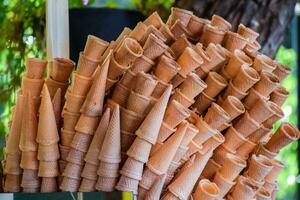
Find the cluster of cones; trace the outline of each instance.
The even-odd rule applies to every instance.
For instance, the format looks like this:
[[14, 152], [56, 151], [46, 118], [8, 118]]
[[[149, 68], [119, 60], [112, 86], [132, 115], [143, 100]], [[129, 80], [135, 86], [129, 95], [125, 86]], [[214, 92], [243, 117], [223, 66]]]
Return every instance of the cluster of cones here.
[[[116, 40], [109, 43], [93, 36], [88, 37], [84, 51], [80, 53], [77, 69], [73, 74], [73, 81], [67, 90], [70, 68], [50, 67], [48, 77], [42, 93], [41, 107], [35, 100], [39, 101], [43, 83], [39, 86], [28, 89], [24, 83], [19, 93], [14, 111], [6, 148], [5, 171], [5, 190], [10, 192], [19, 191], [21, 185], [24, 192], [49, 192], [57, 190], [56, 177], [60, 176], [59, 183], [61, 191], [111, 191], [116, 190], [133, 192], [138, 198], [151, 200], [162, 199], [274, 199], [278, 190], [277, 177], [284, 164], [275, 159], [280, 150], [293, 141], [299, 138], [300, 134], [296, 127], [288, 123], [283, 123], [273, 135], [272, 130], [274, 124], [284, 116], [281, 107], [289, 93], [279, 84], [290, 72], [289, 68], [258, 52], [260, 46], [257, 40], [259, 34], [241, 24], [236, 33], [230, 31], [231, 25], [221, 17], [214, 15], [211, 20], [199, 18], [191, 12], [173, 7], [168, 20], [165, 24], [156, 11], [143, 22], [139, 22], [133, 30], [126, 27]], [[59, 61], [66, 65], [72, 63], [56, 59], [52, 62], [53, 67]], [[28, 71], [23, 79], [35, 78]], [[23, 153], [26, 157], [27, 168], [22, 161]], [[29, 110], [21, 117], [24, 105]], [[35, 155], [29, 162], [27, 152]], [[46, 63], [37, 69], [44, 71]], [[63, 125], [60, 124], [60, 112], [63, 117]], [[18, 159], [11, 159], [11, 156], [19, 156]], [[23, 133], [28, 139], [24, 143]], [[62, 112], [58, 106], [64, 105]], [[42, 80], [42, 71], [38, 79]]]

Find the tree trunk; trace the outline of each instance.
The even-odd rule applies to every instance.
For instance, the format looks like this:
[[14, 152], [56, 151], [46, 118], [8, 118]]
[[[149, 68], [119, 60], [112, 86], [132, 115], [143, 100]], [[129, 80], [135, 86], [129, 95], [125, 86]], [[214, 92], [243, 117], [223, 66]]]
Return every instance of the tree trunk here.
[[262, 47], [261, 52], [271, 57], [275, 56], [276, 52], [280, 45], [284, 40], [291, 20], [294, 14], [294, 9], [296, 4], [296, 0], [175, 0], [175, 6], [176, 6], [193, 11], [196, 16], [210, 19], [214, 13], [215, 14], [222, 16], [232, 24], [234, 30], [236, 30], [238, 25], [241, 23], [260, 33], [259, 39], [258, 40]]

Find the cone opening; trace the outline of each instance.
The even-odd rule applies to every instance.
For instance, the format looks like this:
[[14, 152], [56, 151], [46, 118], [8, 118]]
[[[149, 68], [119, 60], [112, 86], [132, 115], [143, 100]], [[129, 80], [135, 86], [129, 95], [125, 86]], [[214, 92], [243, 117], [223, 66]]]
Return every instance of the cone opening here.
[[215, 72], [209, 72], [208, 76], [212, 78], [210, 79], [214, 81], [214, 84], [217, 84], [221, 86], [222, 87], [226, 87], [227, 83], [227, 81], [219, 74]]
[[285, 73], [290, 74], [292, 70], [291, 68], [283, 64], [276, 61], [272, 61], [275, 62], [277, 68], [274, 70], [278, 70], [277, 69]]
[[279, 84], [280, 81], [279, 80], [277, 76], [272, 73], [271, 73], [264, 71], [261, 73], [261, 79], [264, 79], [272, 84]]
[[232, 79], [229, 83], [229, 88], [230, 86], [232, 90], [242, 96], [247, 96], [248, 92], [244, 92], [240, 90], [235, 86], [234, 85], [232, 82]]
[[150, 35], [148, 34], [152, 33], [157, 37], [164, 42], [168, 41], [167, 40], [167, 39], [154, 25], [150, 25], [147, 27], [147, 31], [145, 35]]
[[174, 60], [164, 55], [162, 55], [160, 59], [160, 62], [162, 62], [164, 67], [167, 67], [171, 70], [179, 71], [181, 68], [181, 66]]
[[252, 59], [248, 56], [242, 51], [238, 49], [237, 48], [234, 52], [234, 56], [242, 63], [244, 64], [248, 64], [250, 66], [253, 64]]
[[147, 47], [148, 45], [148, 49], [149, 48], [153, 45], [149, 46], [151, 43], [155, 43], [162, 47], [163, 49], [167, 49], [168, 47], [162, 40], [157, 37], [152, 33], [151, 32], [147, 39], [144, 46], [144, 51], [146, 46]]
[[72, 60], [64, 58], [54, 58], [54, 62], [57, 62], [61, 65], [65, 67], [69, 67], [72, 68], [76, 65], [75, 64]]
[[190, 59], [194, 61], [192, 62], [196, 62], [198, 66], [202, 64], [203, 62], [203, 60], [200, 55], [195, 52], [191, 47], [186, 47], [183, 53], [181, 54], [187, 54]]
[[283, 123], [282, 125], [281, 123], [280, 131], [281, 131], [292, 140], [295, 140], [299, 138], [300, 137], [300, 133], [294, 125], [287, 123]]
[[141, 46], [140, 45], [135, 39], [129, 38], [125, 38], [124, 40], [124, 44], [127, 50], [132, 54], [137, 57], [138, 57], [142, 55], [142, 51], [143, 51]]
[[274, 61], [269, 57], [263, 54], [258, 54], [260, 55], [257, 55], [255, 59], [257, 59], [264, 64], [264, 67], [271, 68], [269, 69], [274, 70], [276, 66], [275, 65]]
[[257, 71], [253, 68], [248, 66], [249, 65], [244, 64], [243, 66], [242, 64], [241, 70], [243, 70], [244, 74], [253, 81], [256, 82], [260, 79], [260, 77]]
[[180, 113], [186, 117], [190, 116], [189, 115], [189, 109], [185, 107], [180, 103], [176, 100], [172, 100], [171, 103], [170, 107], [168, 108], [170, 108], [172, 104], [176, 110], [180, 112]]
[[215, 196], [216, 198], [219, 194], [219, 190], [218, 186], [214, 183], [213, 183], [206, 179], [202, 180], [201, 179], [200, 183], [199, 183], [202, 190], [202, 191], [210, 196]]
[[214, 102], [216, 101], [216, 99], [209, 96], [204, 92], [202, 92], [201, 95], [202, 96], [207, 99], [209, 100], [207, 101]]
[[258, 188], [257, 187], [253, 185], [249, 179], [244, 176], [240, 176], [238, 182], [239, 180], [239, 182], [242, 187], [246, 187], [252, 191], [254, 191]]
[[245, 108], [243, 104], [237, 97], [233, 96], [228, 96], [227, 98], [229, 103], [232, 107], [233, 108], [238, 111], [238, 112], [243, 113], [245, 112]]
[[284, 113], [282, 109], [280, 108], [282, 107], [280, 107], [276, 104], [270, 101], [268, 103], [270, 107], [274, 113], [274, 115], [275, 115], [279, 118], [280, 118], [284, 117]]

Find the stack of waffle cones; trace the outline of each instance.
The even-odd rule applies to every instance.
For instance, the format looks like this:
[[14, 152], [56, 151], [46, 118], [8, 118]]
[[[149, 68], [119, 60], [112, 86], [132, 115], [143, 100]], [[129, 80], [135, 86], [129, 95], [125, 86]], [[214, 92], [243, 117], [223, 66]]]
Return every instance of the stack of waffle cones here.
[[[77, 69], [73, 74], [71, 86], [67, 89], [73, 62], [63, 59], [55, 59], [49, 66], [49, 72], [43, 92], [42, 103], [39, 109], [40, 95], [43, 84], [42, 74], [47, 63], [36, 59], [28, 60], [28, 66], [14, 111], [5, 152], [4, 170], [5, 174], [4, 191], [15, 192], [21, 191], [21, 185], [24, 192], [57, 191], [57, 176], [60, 176], [59, 187], [62, 191], [131, 191], [140, 199], [265, 199], [274, 197], [278, 190], [277, 177], [284, 164], [275, 159], [282, 148], [300, 137], [298, 129], [292, 124], [282, 123], [276, 132], [272, 133], [273, 125], [285, 115], [281, 108], [289, 93], [280, 83], [291, 72], [289, 68], [271, 59], [259, 52], [260, 46], [257, 40], [259, 34], [244, 25], [240, 24], [236, 33], [231, 31], [231, 25], [222, 17], [215, 15], [209, 20], [199, 18], [189, 11], [172, 7], [171, 14], [165, 24], [156, 12], [151, 15], [143, 22], [139, 22], [133, 30], [125, 28], [116, 40], [108, 43], [94, 36], [89, 36], [84, 51], [80, 53]], [[63, 126], [60, 122], [61, 112], [63, 117]], [[38, 177], [42, 177], [40, 184]]]

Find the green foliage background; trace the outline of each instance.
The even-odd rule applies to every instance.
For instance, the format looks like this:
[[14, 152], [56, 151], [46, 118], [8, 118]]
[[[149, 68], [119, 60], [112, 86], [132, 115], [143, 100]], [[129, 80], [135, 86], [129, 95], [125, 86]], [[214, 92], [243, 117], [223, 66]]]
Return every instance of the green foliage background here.
[[[33, 56], [41, 58], [45, 58], [45, 0], [0, 0], [0, 92], [0, 147], [4, 145], [4, 137], [8, 130], [7, 125], [11, 114], [10, 110], [15, 102], [15, 95], [18, 88], [20, 88], [22, 74], [25, 68], [24, 66], [25, 62], [24, 58]], [[283, 83], [290, 93], [290, 94], [283, 108], [287, 116], [284, 120], [297, 124], [297, 92], [296, 57], [295, 51], [281, 47], [277, 54], [276, 59], [285, 64], [293, 68], [293, 72]], [[169, 14], [169, 10], [175, 0], [90, 0], [88, 5], [110, 7], [114, 8], [117, 7], [127, 9], [137, 9], [143, 11], [145, 15], [157, 10], [164, 18]], [[279, 158], [287, 164], [287, 166], [280, 175], [279, 180], [280, 186], [279, 199], [287, 198], [292, 199], [295, 197], [296, 186], [295, 182], [291, 181], [298, 173], [296, 148], [297, 150], [297, 143], [294, 143], [280, 153]], [[79, 8], [84, 6], [81, 0], [69, 0], [69, 4], [71, 8]], [[0, 154], [1, 161], [2, 154]]]

